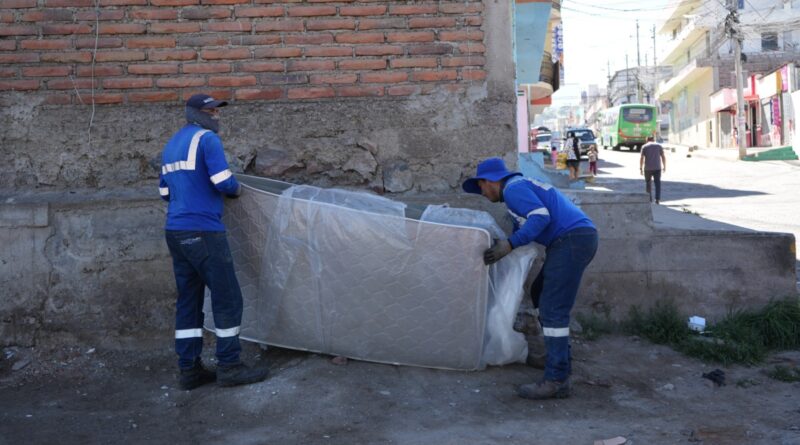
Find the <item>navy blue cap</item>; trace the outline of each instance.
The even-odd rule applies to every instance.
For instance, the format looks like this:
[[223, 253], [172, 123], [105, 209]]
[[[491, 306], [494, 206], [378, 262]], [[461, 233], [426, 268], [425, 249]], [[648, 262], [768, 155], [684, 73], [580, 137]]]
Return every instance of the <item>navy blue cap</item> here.
[[481, 190], [477, 182], [481, 179], [498, 182], [512, 176], [521, 176], [522, 174], [518, 172], [512, 172], [508, 170], [504, 162], [501, 158], [493, 157], [485, 160], [478, 164], [476, 176], [468, 179], [462, 184], [462, 189], [468, 193], [481, 194]]
[[212, 96], [205, 94], [196, 94], [187, 99], [186, 106], [189, 107], [199, 109], [205, 109], [223, 107], [229, 104], [225, 101], [219, 100], [215, 100]]

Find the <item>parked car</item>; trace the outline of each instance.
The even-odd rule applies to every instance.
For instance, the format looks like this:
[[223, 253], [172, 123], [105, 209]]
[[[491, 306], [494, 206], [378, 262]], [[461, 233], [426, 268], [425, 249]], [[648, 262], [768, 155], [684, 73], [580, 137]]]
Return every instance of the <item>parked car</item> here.
[[549, 152], [551, 148], [551, 143], [552, 137], [551, 133], [539, 133], [535, 136], [536, 140], [536, 146], [538, 150], [546, 151]]
[[580, 141], [580, 153], [582, 157], [588, 155], [588, 152], [591, 147], [597, 148], [597, 141], [595, 135], [591, 129], [587, 128], [572, 128], [566, 131], [569, 133], [575, 133], [578, 137]]

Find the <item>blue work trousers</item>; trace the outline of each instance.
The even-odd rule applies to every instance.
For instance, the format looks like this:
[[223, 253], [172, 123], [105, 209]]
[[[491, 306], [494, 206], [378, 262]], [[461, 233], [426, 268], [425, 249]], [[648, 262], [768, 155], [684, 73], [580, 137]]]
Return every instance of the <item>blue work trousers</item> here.
[[220, 365], [232, 365], [240, 363], [240, 350], [239, 334], [243, 307], [241, 291], [235, 273], [229, 246], [225, 232], [175, 231], [167, 230], [165, 236], [173, 261], [173, 266], [178, 293], [176, 305], [176, 327], [175, 344], [180, 369], [191, 368], [202, 352], [203, 343], [202, 330], [204, 318], [203, 308], [205, 287], [209, 287], [216, 332], [216, 356]]
[[571, 375], [571, 358], [569, 338], [570, 312], [574, 305], [584, 270], [594, 258], [598, 244], [598, 234], [594, 228], [577, 228], [557, 238], [547, 249], [545, 261], [541, 271], [531, 288], [531, 296], [534, 306], [539, 308], [539, 318], [542, 328], [547, 353], [545, 369], [545, 380], [564, 381]]

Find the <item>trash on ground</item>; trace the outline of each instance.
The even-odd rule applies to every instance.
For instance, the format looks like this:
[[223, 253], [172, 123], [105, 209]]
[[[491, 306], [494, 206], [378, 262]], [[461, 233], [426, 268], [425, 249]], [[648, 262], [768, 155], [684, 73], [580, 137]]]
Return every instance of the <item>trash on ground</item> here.
[[706, 326], [706, 322], [705, 318], [697, 316], [693, 316], [689, 318], [688, 325], [689, 329], [695, 331], [700, 332], [704, 331]]
[[710, 380], [716, 384], [716, 386], [725, 386], [725, 372], [719, 369], [715, 369], [715, 370], [708, 373], [702, 373], [702, 377]]

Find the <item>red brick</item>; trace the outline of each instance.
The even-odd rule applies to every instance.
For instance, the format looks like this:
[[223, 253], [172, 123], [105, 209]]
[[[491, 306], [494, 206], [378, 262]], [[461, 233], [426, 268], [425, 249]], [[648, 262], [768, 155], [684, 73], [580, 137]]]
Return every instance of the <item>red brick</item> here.
[[199, 0], [151, 0], [150, 3], [153, 6], [182, 6], [195, 5], [199, 4]]
[[355, 49], [356, 56], [370, 56], [393, 55], [403, 55], [403, 48], [399, 46], [387, 45], [369, 45], [367, 46], [356, 46]]
[[236, 7], [233, 14], [237, 17], [278, 17], [283, 16], [285, 12], [283, 6], [273, 6], [269, 7]]
[[193, 95], [198, 94], [205, 94], [210, 95], [216, 99], [221, 100], [231, 100], [233, 95], [231, 90], [227, 89], [226, 90], [220, 89], [202, 88], [204, 89], [194, 89], [184, 90], [181, 92], [182, 100], [186, 100]]
[[473, 41], [482, 41], [484, 36], [483, 31], [477, 30], [469, 30], [465, 31], [443, 31], [439, 32], [439, 41], [464, 41], [468, 40]]
[[13, 68], [0, 68], [0, 78], [9, 78], [16, 77], [17, 75], [17, 70]]
[[466, 90], [466, 86], [463, 84], [444, 84], [446, 85], [441, 85], [440, 88], [444, 88], [447, 91], [451, 93], [460, 93]]
[[37, 7], [37, 0], [0, 0], [0, 9], [6, 9], [29, 8], [33, 8]]
[[465, 24], [465, 25], [478, 27], [482, 25], [483, 22], [482, 17], [478, 16], [471, 16], [473, 17], [468, 17], [464, 18]]
[[[44, 10], [40, 9], [35, 11], [26, 12], [21, 16], [21, 20], [26, 22], [31, 21], [35, 22], [54, 21], [73, 21], [73, 14], [71, 10], [63, 9], [48, 9]], [[78, 18], [78, 20], [86, 20], [82, 19]]]
[[86, 38], [79, 38], [75, 40], [75, 45], [76, 49], [95, 48], [95, 46], [98, 48], [117, 48], [122, 47], [124, 41], [120, 38], [107, 38], [109, 37], [101, 38], [88, 37]]
[[417, 32], [398, 32], [388, 33], [386, 37], [388, 42], [432, 42], [435, 38], [435, 34], [431, 31], [419, 31]]
[[362, 83], [397, 83], [404, 82], [408, 80], [408, 73], [404, 72], [372, 72], [370, 73], [362, 73], [360, 79]]
[[45, 0], [45, 6], [49, 8], [58, 7], [89, 7], [94, 6], [94, 0]]
[[485, 58], [482, 56], [471, 56], [467, 57], [443, 57], [441, 60], [441, 67], [450, 67], [473, 66], [481, 66], [485, 65]]
[[237, 65], [237, 71], [246, 72], [280, 72], [284, 71], [285, 67], [283, 62], [245, 62]]
[[114, 89], [132, 89], [149, 88], [153, 86], [153, 80], [150, 78], [144, 78], [139, 77], [135, 78], [106, 79], [102, 81], [103, 88]]
[[416, 71], [411, 73], [411, 81], [434, 81], [453, 80], [457, 80], [457, 72], [454, 70], [444, 70], [440, 71]]
[[43, 40], [24, 40], [20, 41], [20, 49], [47, 50], [53, 50], [66, 49], [71, 47], [71, 41], [67, 39], [50, 39], [46, 40], [42, 39]]
[[259, 76], [259, 82], [264, 85], [269, 85], [278, 84], [282, 85], [295, 84], [308, 84], [308, 75], [298, 73], [280, 74], [268, 73], [270, 74], [263, 74]]
[[205, 85], [205, 78], [199, 78], [181, 77], [179, 78], [160, 78], [156, 80], [156, 86], [163, 88], [180, 88], [197, 87]]
[[290, 60], [287, 66], [287, 71], [326, 71], [335, 69], [335, 65], [334, 61], [328, 60]]
[[54, 79], [46, 81], [47, 89], [56, 90], [88, 89], [91, 89], [97, 86], [99, 82], [95, 79]]
[[145, 53], [142, 51], [121, 51], [117, 51], [99, 52], [98, 51], [95, 58], [97, 62], [116, 61], [140, 61], [145, 60]]
[[[357, 0], [305, 0], [309, 3], [327, 3], [336, 2], [338, 3], [353, 2]], [[371, 1], [369, 0], [361, 0], [364, 1]]]
[[44, 96], [44, 100], [42, 103], [46, 105], [66, 105], [71, 104], [71, 95], [68, 93], [57, 93], [53, 94], [49, 94]]
[[254, 0], [255, 5], [256, 4], [264, 4], [283, 3], [301, 3], [305, 0]]
[[128, 66], [128, 74], [145, 75], [172, 74], [178, 74], [178, 64], [136, 64]]
[[184, 47], [213, 46], [225, 46], [229, 44], [229, 40], [227, 37], [217, 36], [192, 36], [190, 37], [179, 37], [177, 41], [177, 46]]
[[147, 0], [99, 0], [99, 4], [101, 7], [106, 6], [140, 6], [147, 5]]
[[457, 24], [455, 18], [449, 17], [442, 17], [420, 18], [416, 17], [414, 18], [410, 18], [408, 22], [409, 28], [448, 28], [453, 27]]
[[38, 27], [34, 26], [22, 25], [15, 25], [7, 26], [3, 25], [5, 26], [0, 26], [0, 36], [6, 36], [29, 35], [38, 35]]
[[334, 89], [330, 87], [311, 87], [307, 88], [290, 88], [286, 96], [290, 99], [304, 99], [327, 98], [334, 97], [335, 93]]
[[160, 102], [177, 101], [178, 97], [177, 92], [169, 91], [156, 91], [152, 92], [134, 92], [128, 93], [128, 102]]
[[344, 57], [353, 56], [354, 51], [352, 47], [346, 47], [338, 46], [334, 47], [330, 46], [313, 46], [311, 47], [306, 47], [304, 51], [305, 56], [310, 57]]
[[444, 44], [427, 44], [423, 45], [409, 46], [408, 49], [408, 55], [435, 55], [452, 54], [454, 48], [450, 45]]
[[480, 54], [485, 53], [486, 49], [484, 44], [480, 43], [463, 43], [458, 45], [458, 49], [461, 54], [469, 54], [476, 53]]
[[0, 12], [0, 23], [13, 23], [15, 20], [15, 14], [12, 12]]
[[33, 90], [37, 90], [39, 87], [39, 80], [0, 80], [0, 91], [14, 91]]
[[249, 33], [251, 29], [251, 23], [248, 21], [227, 21], [223, 22], [219, 22], [203, 23], [203, 31], [208, 32], [245, 32]]
[[319, 33], [315, 34], [287, 35], [284, 38], [284, 43], [288, 45], [315, 45], [333, 43], [334, 39], [332, 34], [326, 33]]
[[319, 74], [310, 76], [310, 83], [315, 84], [354, 84], [357, 80], [357, 74], [335, 74], [325, 75]]
[[88, 101], [92, 101], [96, 104], [118, 104], [124, 102], [124, 95], [122, 94], [100, 93], [102, 94], [95, 94], [92, 98], [90, 95], [87, 99]]
[[476, 13], [483, 11], [483, 4], [479, 2], [469, 3], [457, 3], [439, 3], [439, 12], [447, 14], [453, 14]]
[[[95, 65], [94, 68], [90, 66], [77, 66], [77, 77], [107, 77], [118, 76], [123, 74], [123, 70], [121, 66], [117, 65]], [[93, 74], [92, 69], [94, 69], [94, 73]]]
[[256, 59], [265, 58], [282, 58], [299, 57], [302, 53], [302, 49], [298, 47], [278, 47], [276, 48], [258, 48], [254, 50], [254, 56]]
[[370, 97], [383, 96], [384, 92], [384, 87], [380, 86], [347, 86], [343, 87], [336, 87], [337, 96], [344, 97]]
[[248, 75], [246, 76], [213, 76], [209, 78], [208, 85], [214, 87], [234, 87], [255, 86], [257, 82], [255, 76]]
[[141, 38], [130, 38], [126, 40], [126, 46], [129, 48], [174, 48], [176, 45], [176, 40], [172, 37], [143, 37]]
[[72, 70], [71, 66], [39, 66], [35, 67], [22, 67], [22, 75], [26, 77], [63, 77], [71, 74]]
[[201, 4], [206, 5], [233, 5], [237, 4], [250, 3], [251, 0], [201, 0]]
[[340, 61], [338, 65], [339, 69], [344, 70], [367, 70], [386, 69], [386, 60], [361, 60], [344, 60]]
[[337, 34], [335, 38], [338, 43], [384, 43], [384, 37], [383, 33], [369, 33], [357, 32], [355, 33], [343, 33]]
[[129, 12], [129, 17], [138, 20], [176, 20], [178, 17], [178, 10], [156, 9], [134, 9]]
[[83, 63], [88, 63], [92, 61], [92, 53], [88, 51], [83, 52], [67, 52], [45, 53], [41, 54], [40, 59], [42, 62], [61, 63], [68, 63], [72, 62]]
[[342, 29], [353, 30], [355, 29], [356, 23], [354, 19], [331, 19], [327, 20], [309, 20], [306, 24], [307, 31], [334, 30], [338, 30]]
[[181, 10], [181, 18], [188, 20], [199, 20], [216, 19], [229, 18], [231, 15], [231, 10], [227, 8], [213, 8], [202, 6], [201, 7], [189, 8], [185, 8]]
[[25, 53], [13, 52], [15, 53], [4, 54], [0, 54], [0, 64], [11, 63], [32, 63], [39, 62], [40, 58], [38, 53]]
[[281, 39], [280, 35], [238, 35], [230, 38], [230, 45], [239, 45], [243, 46], [260, 45], [272, 45], [281, 43]]
[[231, 65], [227, 63], [197, 63], [193, 64], [182, 64], [182, 72], [189, 74], [199, 74], [222, 73], [227, 73], [231, 72]]
[[434, 68], [438, 66], [438, 62], [436, 58], [409, 58], [405, 59], [394, 59], [390, 61], [391, 68]]
[[237, 89], [235, 93], [235, 98], [238, 100], [272, 100], [282, 98], [284, 93], [283, 88], [274, 87], [272, 88], [248, 89]]
[[293, 6], [288, 8], [287, 12], [290, 17], [303, 17], [326, 16], [336, 15], [336, 7], [332, 6]]
[[125, 11], [122, 9], [118, 9], [114, 10], [108, 10], [100, 11], [99, 15], [93, 11], [80, 11], [76, 12], [75, 17], [76, 21], [92, 21], [96, 20], [103, 21], [116, 20], [120, 20], [124, 19], [125, 15]]
[[0, 51], [12, 51], [16, 50], [16, 41], [14, 40], [0, 40]]
[[340, 16], [371, 16], [384, 15], [388, 8], [384, 5], [377, 5], [375, 6], [343, 6], [339, 8], [339, 12]]
[[390, 7], [389, 14], [392, 15], [412, 15], [433, 14], [437, 13], [437, 7], [434, 3], [434, 5], [393, 5]]
[[[84, 24], [46, 24], [41, 26], [42, 34], [45, 35], [60, 35], [83, 34], [87, 34], [93, 31], [91, 26]], [[0, 33], [2, 33], [1, 28]]]
[[150, 32], [158, 34], [189, 33], [200, 32], [200, 24], [195, 22], [182, 22], [178, 23], [150, 23]]
[[406, 96], [418, 94], [420, 90], [419, 86], [413, 85], [403, 85], [399, 86], [393, 86], [387, 88], [386, 93], [390, 96]]
[[400, 18], [393, 18], [389, 19], [359, 19], [358, 29], [361, 31], [377, 29], [405, 29], [407, 26], [406, 19]]
[[255, 28], [255, 32], [269, 32], [273, 31], [284, 32], [304, 32], [304, 25], [302, 21], [298, 20], [267, 20], [256, 23]]
[[461, 78], [465, 80], [482, 80], [486, 79], [487, 75], [486, 71], [482, 70], [461, 70]]
[[205, 60], [234, 59], [247, 59], [251, 57], [250, 48], [230, 48], [232, 49], [210, 50], [202, 50], [200, 53], [201, 58]]
[[170, 50], [152, 50], [148, 51], [148, 59], [151, 61], [178, 61], [197, 60], [197, 53], [195, 50], [187, 49], [172, 49]]

